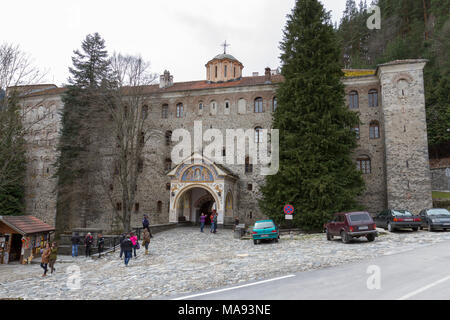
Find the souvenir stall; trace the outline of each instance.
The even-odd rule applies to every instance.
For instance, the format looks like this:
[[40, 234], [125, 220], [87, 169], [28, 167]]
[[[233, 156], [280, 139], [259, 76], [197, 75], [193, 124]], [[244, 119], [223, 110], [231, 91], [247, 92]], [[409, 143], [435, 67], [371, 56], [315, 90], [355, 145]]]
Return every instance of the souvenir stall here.
[[25, 264], [30, 263], [33, 258], [40, 256], [41, 249], [43, 249], [47, 242], [51, 241], [51, 235], [55, 230], [55, 228], [32, 216], [0, 216], [0, 264], [7, 264], [10, 262], [18, 261], [20, 263]]

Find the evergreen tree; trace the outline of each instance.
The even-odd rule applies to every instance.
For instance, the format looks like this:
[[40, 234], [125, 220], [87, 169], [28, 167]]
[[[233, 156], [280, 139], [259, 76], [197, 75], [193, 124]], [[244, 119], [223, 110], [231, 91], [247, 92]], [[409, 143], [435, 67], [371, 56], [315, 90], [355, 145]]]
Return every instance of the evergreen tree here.
[[60, 155], [55, 165], [57, 169], [55, 175], [58, 179], [58, 192], [56, 225], [58, 230], [64, 230], [70, 226], [70, 220], [68, 216], [71, 210], [82, 210], [72, 203], [81, 197], [73, 195], [77, 192], [86, 192], [87, 187], [80, 191], [73, 188], [75, 180], [86, 181], [85, 176], [89, 171], [90, 162], [88, 157], [90, 138], [90, 124], [93, 116], [98, 110], [99, 95], [110, 74], [109, 60], [104, 41], [99, 34], [95, 34], [86, 36], [82, 44], [82, 51], [75, 50], [72, 58], [73, 66], [68, 68], [71, 75], [67, 89], [63, 97], [64, 107], [62, 114], [62, 124], [61, 137], [58, 149]]
[[[17, 102], [17, 98], [14, 94], [8, 97], [4, 94], [0, 96], [0, 190], [0, 215], [18, 215], [23, 214], [24, 208], [24, 186], [26, 167], [25, 155], [26, 145], [23, 137], [24, 133], [23, 131], [22, 120], [20, 116], [20, 106]], [[8, 99], [7, 103], [4, 101]]]
[[263, 197], [260, 203], [261, 208], [265, 214], [280, 224], [284, 219], [283, 206], [290, 203], [297, 209], [293, 224], [307, 230], [318, 230], [336, 212], [358, 208], [355, 198], [364, 191], [364, 183], [362, 177], [351, 157], [352, 151], [357, 147], [356, 136], [351, 130], [359, 121], [357, 114], [351, 111], [345, 106], [344, 97], [343, 73], [340, 64], [340, 48], [328, 14], [318, 0], [297, 0], [295, 7], [289, 16], [281, 46], [282, 74], [286, 80], [277, 89], [278, 107], [274, 115], [273, 127], [280, 130], [280, 169], [277, 175], [267, 177], [266, 184], [262, 188]]

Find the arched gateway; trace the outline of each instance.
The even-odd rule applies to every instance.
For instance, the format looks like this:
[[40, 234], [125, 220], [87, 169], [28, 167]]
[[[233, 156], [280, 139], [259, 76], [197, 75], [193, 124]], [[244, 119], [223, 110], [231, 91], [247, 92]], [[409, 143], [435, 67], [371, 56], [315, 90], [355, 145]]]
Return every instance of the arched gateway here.
[[237, 176], [227, 169], [214, 163], [196, 152], [193, 155], [186, 159], [167, 174], [171, 177], [170, 200], [170, 214], [169, 218], [170, 222], [189, 221], [195, 223], [199, 221], [199, 217], [202, 212], [208, 215], [215, 208], [218, 213], [218, 224], [232, 224], [233, 221], [234, 211], [232, 204], [236, 203], [235, 199], [237, 191], [236, 181], [238, 180]]

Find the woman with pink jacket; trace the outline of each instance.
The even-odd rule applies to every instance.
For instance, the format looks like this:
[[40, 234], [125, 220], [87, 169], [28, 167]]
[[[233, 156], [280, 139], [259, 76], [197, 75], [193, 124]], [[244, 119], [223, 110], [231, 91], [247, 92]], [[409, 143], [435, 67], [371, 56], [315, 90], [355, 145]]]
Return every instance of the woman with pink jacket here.
[[131, 236], [130, 239], [133, 245], [134, 256], [136, 259], [136, 249], [138, 241], [138, 240], [137, 236], [133, 233], [131, 231], [130, 236]]

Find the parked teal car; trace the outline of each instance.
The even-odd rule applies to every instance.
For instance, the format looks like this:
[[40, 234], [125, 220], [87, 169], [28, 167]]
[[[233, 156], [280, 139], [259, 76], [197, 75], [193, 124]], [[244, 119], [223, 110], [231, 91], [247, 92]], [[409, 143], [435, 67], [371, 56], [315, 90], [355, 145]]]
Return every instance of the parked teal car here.
[[255, 245], [257, 245], [260, 241], [265, 240], [273, 240], [278, 243], [279, 237], [279, 230], [273, 220], [262, 220], [256, 222], [253, 228], [252, 235], [253, 240]]

